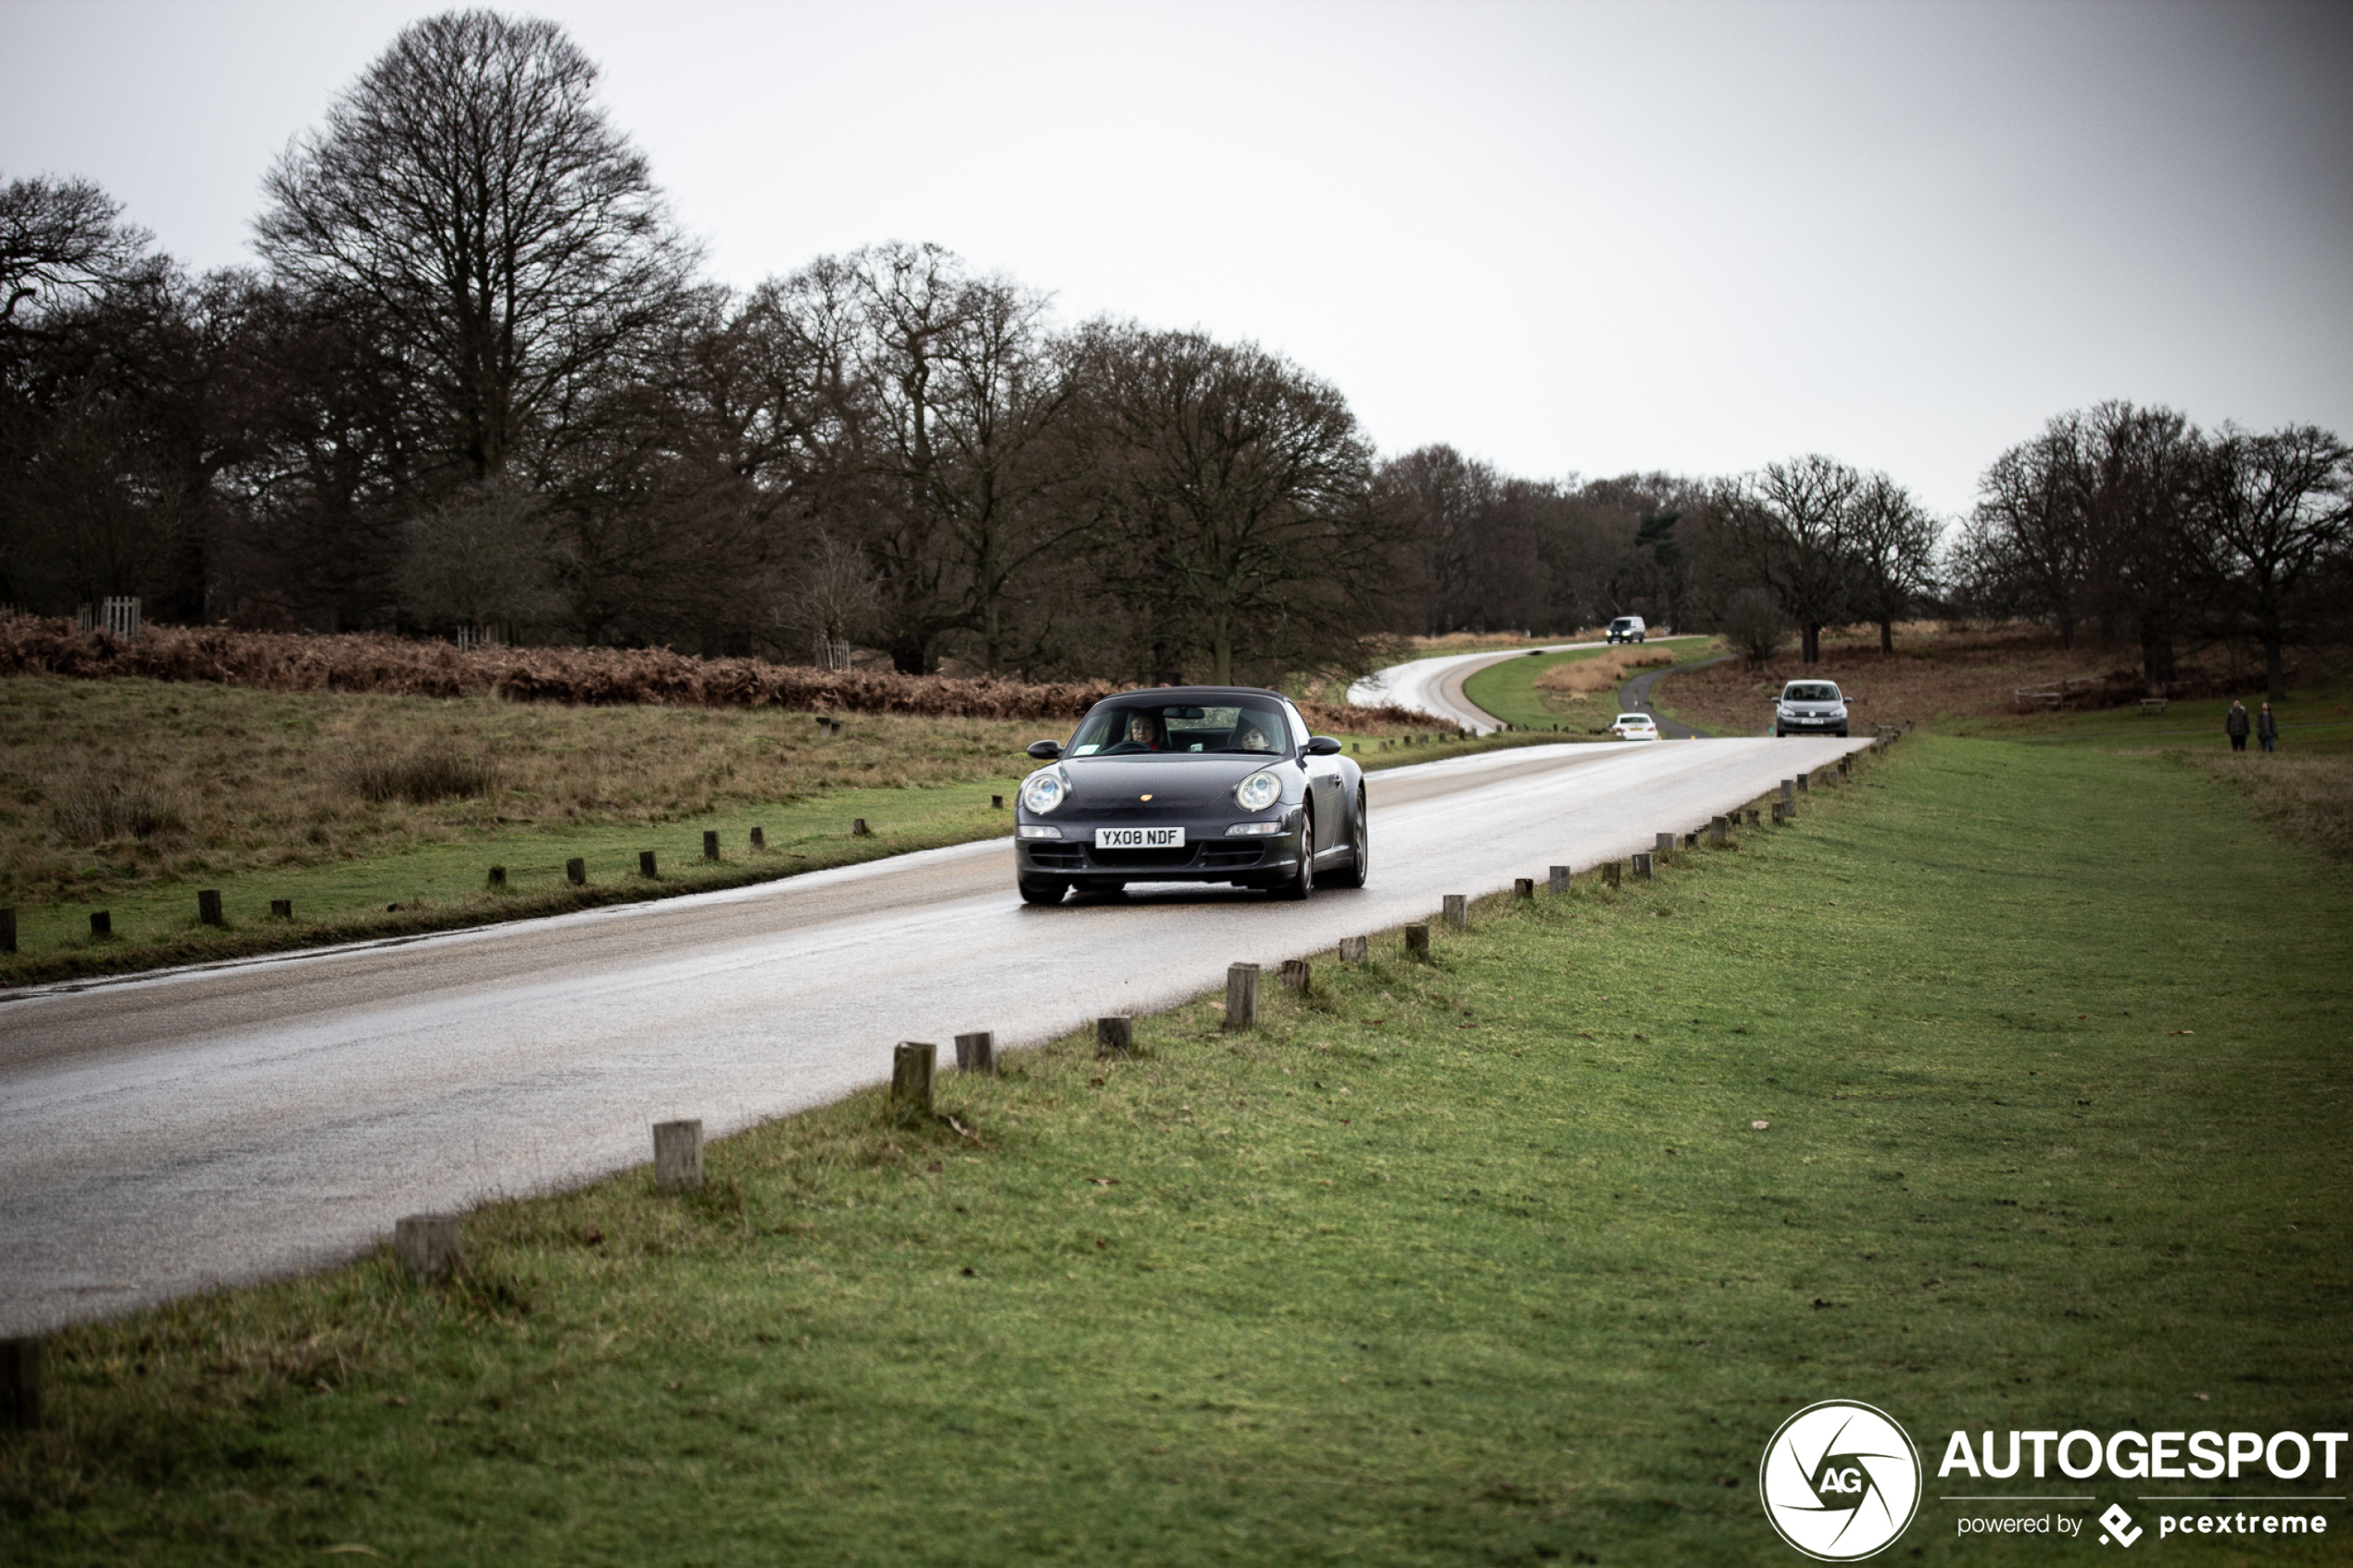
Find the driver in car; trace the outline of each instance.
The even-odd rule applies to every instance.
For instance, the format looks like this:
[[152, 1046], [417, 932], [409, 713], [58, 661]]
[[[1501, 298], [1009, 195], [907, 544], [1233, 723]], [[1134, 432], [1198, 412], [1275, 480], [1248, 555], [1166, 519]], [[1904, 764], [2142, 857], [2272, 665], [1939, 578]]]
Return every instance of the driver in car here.
[[1147, 750], [1159, 751], [1164, 749], [1163, 733], [1158, 716], [1147, 711], [1139, 710], [1132, 714], [1127, 724], [1126, 740], [1128, 744], [1140, 746]]

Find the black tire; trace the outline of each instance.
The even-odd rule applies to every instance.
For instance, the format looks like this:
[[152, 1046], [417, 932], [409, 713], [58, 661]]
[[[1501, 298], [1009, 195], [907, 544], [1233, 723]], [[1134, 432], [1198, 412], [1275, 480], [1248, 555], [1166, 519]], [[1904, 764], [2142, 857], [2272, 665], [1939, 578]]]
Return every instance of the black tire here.
[[1842, 728], [1835, 733], [1839, 738], [1849, 738], [1849, 731], [1845, 728]]
[[1062, 902], [1067, 890], [1067, 884], [1057, 881], [1033, 881], [1022, 880], [1017, 883], [1020, 896], [1025, 903], [1044, 906], [1057, 905]]
[[1302, 850], [1297, 871], [1293, 876], [1275, 889], [1276, 897], [1288, 901], [1304, 901], [1312, 896], [1315, 886], [1314, 817], [1310, 811], [1302, 813]]
[[1366, 884], [1369, 866], [1369, 835], [1368, 814], [1365, 792], [1359, 788], [1351, 836], [1352, 862], [1348, 870], [1332, 876], [1330, 880], [1336, 887], [1361, 888]]

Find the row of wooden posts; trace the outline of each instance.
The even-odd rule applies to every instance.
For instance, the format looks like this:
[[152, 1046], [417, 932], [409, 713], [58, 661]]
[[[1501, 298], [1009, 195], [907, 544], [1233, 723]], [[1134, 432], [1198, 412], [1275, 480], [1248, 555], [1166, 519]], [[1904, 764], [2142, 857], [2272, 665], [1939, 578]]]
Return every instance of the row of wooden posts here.
[[[204, 889], [196, 894], [198, 922], [203, 925], [226, 926], [220, 890]], [[0, 907], [0, 954], [18, 952], [18, 909]], [[100, 941], [112, 938], [111, 910], [93, 910], [88, 917], [91, 939]], [[585, 858], [573, 856], [565, 864], [566, 880], [573, 886], [585, 886], [587, 880]], [[653, 849], [638, 851], [638, 875], [647, 880], [659, 880], [658, 857]], [[487, 869], [484, 886], [495, 892], [506, 891], [510, 884], [508, 867], [495, 864]], [[718, 831], [704, 830], [702, 860], [715, 864], [723, 859]], [[270, 917], [283, 921], [293, 920], [292, 899], [271, 899]], [[756, 824], [749, 830], [749, 847], [755, 851], [765, 850], [764, 828]], [[865, 819], [853, 819], [850, 835], [860, 837], [874, 835]], [[1003, 797], [992, 795], [992, 808], [1002, 809]]]
[[[418, 1280], [447, 1279], [462, 1270], [461, 1214], [430, 1213], [401, 1217], [395, 1225], [394, 1250], [398, 1261]], [[38, 1339], [0, 1339], [0, 1425], [31, 1426], [42, 1413]], [[895, 1119], [932, 1118], [938, 1048], [935, 1043], [908, 1041], [895, 1046], [887, 1107]], [[651, 1126], [656, 1185], [664, 1190], [698, 1189], [703, 1183], [703, 1124], [692, 1119], [657, 1123]], [[1630, 877], [1638, 882], [1655, 878], [1663, 853], [1697, 847], [1704, 834], [1712, 845], [1724, 845], [1733, 825], [1760, 826], [1760, 811], [1751, 808], [1712, 817], [1705, 828], [1686, 834], [1657, 833], [1653, 851], [1630, 856]], [[1237, 962], [1228, 968], [1221, 1028], [1229, 1031], [1252, 1029], [1259, 1022], [1262, 965]], [[994, 1075], [999, 1059], [992, 1031], [956, 1035], [953, 1045], [958, 1071]], [[1125, 1057], [1134, 1050], [1134, 1016], [1115, 1013], [1093, 1021], [1098, 1056]], [[1777, 825], [1795, 821], [1797, 797], [1810, 792], [1810, 773], [1782, 780], [1770, 816]], [[1407, 960], [1429, 962], [1431, 925], [1419, 922], [1403, 928]], [[1279, 968], [1280, 985], [1303, 995], [1312, 989], [1312, 967], [1306, 960], [1286, 960]], [[1469, 897], [1452, 893], [1441, 897], [1441, 922], [1457, 931], [1469, 925]], [[1371, 938], [1360, 935], [1340, 939], [1336, 955], [1341, 962], [1368, 962]], [[1557, 864], [1548, 869], [1548, 891], [1556, 896], [1568, 892], [1572, 868]], [[1605, 885], [1623, 886], [1628, 864], [1612, 859], [1599, 868]], [[1534, 898], [1534, 878], [1517, 878], [1512, 891], [1516, 898]], [[1884, 727], [1871, 748], [1882, 751], [1894, 741], [1891, 727]], [[1847, 776], [1850, 760], [1842, 757], [1827, 778]], [[13, 911], [6, 911], [5, 932], [13, 951]], [[714, 835], [706, 834], [706, 852], [715, 848]]]

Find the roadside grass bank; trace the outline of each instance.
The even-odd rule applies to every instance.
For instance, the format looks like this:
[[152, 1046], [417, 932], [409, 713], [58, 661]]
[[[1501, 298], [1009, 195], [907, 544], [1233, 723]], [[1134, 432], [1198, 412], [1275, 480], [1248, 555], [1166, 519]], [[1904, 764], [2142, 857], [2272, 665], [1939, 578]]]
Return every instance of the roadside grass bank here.
[[[1930, 1468], [1929, 1500], [1895, 1552], [1907, 1562], [2048, 1562], [2032, 1537], [1956, 1537], [1957, 1512], [1932, 1474], [1952, 1428], [2335, 1430], [2353, 1389], [2344, 1103], [2353, 903], [2342, 881], [2266, 841], [2221, 788], [2161, 760], [1919, 737], [1804, 803], [1797, 824], [1672, 858], [1661, 882], [1483, 902], [1424, 968], [1385, 935], [1364, 967], [1315, 962], [1311, 997], [1269, 992], [1263, 1027], [1229, 1035], [1208, 1000], [1137, 1022], [1138, 1056], [1107, 1062], [1078, 1036], [1011, 1056], [1000, 1078], [943, 1077], [937, 1122], [892, 1127], [873, 1093], [712, 1146], [700, 1195], [661, 1197], [643, 1169], [562, 1197], [487, 1206], [466, 1222], [467, 1273], [450, 1286], [411, 1285], [381, 1255], [317, 1277], [188, 1301], [53, 1338], [45, 1427], [0, 1440], [0, 1559], [50, 1563], [270, 1561], [341, 1549], [396, 1562], [1780, 1562], [1753, 1480], [1765, 1441], [1786, 1414], [1819, 1398], [1868, 1399], [1905, 1422]], [[2167, 1541], [2186, 1561], [2334, 1561], [2342, 1508], [2328, 1538]], [[2150, 1486], [2099, 1481], [2086, 1517]]]
[[[1069, 733], [1066, 721], [644, 706], [573, 707], [498, 699], [280, 691], [205, 684], [20, 676], [0, 680], [0, 907], [17, 909], [18, 954], [0, 953], [0, 987], [492, 922], [627, 899], [707, 890], [1010, 833], [1012, 794], [1035, 764], [1022, 753], [1030, 740]], [[1428, 726], [1343, 734], [1368, 769], [1404, 764], [1504, 743], [1444, 737]], [[224, 926], [198, 922], [197, 890], [222, 893]], [[702, 861], [704, 831], [721, 834], [723, 862]], [[565, 881], [566, 859], [585, 859], [586, 887]], [[659, 880], [638, 876], [638, 852], [655, 851]], [[94, 939], [89, 916], [107, 911], [112, 935]], [[491, 866], [506, 867], [505, 890], [488, 886]], [[276, 900], [291, 901], [292, 919], [271, 916]], [[762, 852], [748, 844], [756, 824], [768, 841]]]
[[1475, 672], [1464, 682], [1464, 694], [1481, 709], [1511, 724], [1550, 729], [1554, 724], [1583, 740], [1592, 738], [1592, 732], [1605, 730], [1617, 715], [1617, 689], [1629, 671], [1588, 691], [1548, 689], [1537, 684], [1548, 671], [1562, 666], [1586, 666], [1606, 663], [1626, 651], [1672, 654], [1672, 664], [1680, 666], [1720, 652], [1721, 640], [1711, 635], [1654, 639], [1634, 648], [1596, 648], [1541, 654], [1504, 661]]

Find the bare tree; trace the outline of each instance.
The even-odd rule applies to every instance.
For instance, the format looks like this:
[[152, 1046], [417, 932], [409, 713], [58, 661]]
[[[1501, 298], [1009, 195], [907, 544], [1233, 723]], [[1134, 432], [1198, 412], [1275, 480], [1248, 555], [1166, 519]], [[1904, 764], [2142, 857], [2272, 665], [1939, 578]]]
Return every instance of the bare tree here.
[[1821, 630], [1847, 614], [1851, 604], [1854, 511], [1866, 482], [1857, 471], [1825, 456], [1813, 455], [1768, 466], [1762, 472], [1726, 487], [1716, 507], [1721, 525], [1732, 545], [1739, 570], [1750, 583], [1766, 589], [1800, 631], [1803, 663], [1819, 660]]
[[1410, 520], [1381, 505], [1366, 445], [1338, 390], [1253, 345], [1222, 345], [1197, 332], [1157, 332], [1101, 322], [1087, 330], [1085, 347], [1092, 455], [1112, 531], [1092, 557], [1101, 582], [1135, 611], [1149, 640], [1151, 678], [1179, 679], [1189, 659], [1204, 661], [1211, 681], [1228, 684], [1245, 663], [1269, 675], [1353, 657], [1359, 637], [1380, 624], [1398, 553], [1410, 535]]
[[2305, 592], [2331, 563], [2353, 553], [2353, 451], [2335, 436], [2308, 424], [2257, 435], [2228, 425], [2211, 447], [2203, 503], [2211, 528], [2224, 554], [2233, 610], [2263, 648], [2268, 694], [2274, 704], [2285, 699], [2284, 648], [2296, 631]]
[[1956, 560], [1966, 596], [1981, 609], [2038, 616], [2055, 626], [2063, 648], [2073, 648], [2081, 623], [2092, 613], [2094, 544], [2084, 513], [2094, 479], [2081, 416], [2069, 414], [2053, 419], [2038, 437], [2003, 452], [1979, 480], [1979, 501], [1957, 545]]
[[598, 69], [555, 24], [467, 9], [412, 23], [331, 107], [324, 128], [296, 140], [264, 182], [270, 205], [255, 224], [258, 248], [281, 278], [304, 290], [365, 301], [412, 370], [434, 444], [473, 482], [502, 474], [533, 440], [558, 442], [583, 386], [622, 370], [635, 349], [678, 309], [693, 254], [673, 230], [644, 158], [607, 120], [592, 96]]
[[831, 667], [848, 646], [873, 633], [882, 622], [882, 602], [874, 568], [860, 548], [821, 530], [776, 612], [779, 623], [824, 650], [824, 661]]
[[1787, 644], [1792, 627], [1770, 594], [1762, 588], [1749, 587], [1733, 592], [1718, 619], [1721, 630], [1742, 654], [1748, 670], [1760, 670]]
[[1904, 489], [1882, 472], [1867, 477], [1854, 499], [1848, 529], [1851, 553], [1850, 604], [1855, 612], [1879, 625], [1881, 653], [1894, 654], [1893, 626], [1935, 591], [1939, 525]]
[[107, 291], [155, 280], [165, 265], [146, 231], [121, 222], [121, 207], [92, 182], [38, 176], [12, 181], [0, 190], [0, 324], [15, 325], [20, 306], [49, 309], [72, 302], [90, 303]]

